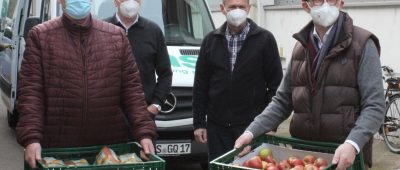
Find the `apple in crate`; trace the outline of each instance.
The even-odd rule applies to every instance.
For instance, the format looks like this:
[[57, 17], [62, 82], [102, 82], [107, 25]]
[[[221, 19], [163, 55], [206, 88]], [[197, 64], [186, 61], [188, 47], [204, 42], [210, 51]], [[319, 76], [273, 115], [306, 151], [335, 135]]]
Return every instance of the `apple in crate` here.
[[260, 149], [260, 150], [258, 154], [262, 160], [267, 161], [267, 157], [272, 157], [272, 150], [268, 148], [264, 148]]
[[280, 169], [285, 170], [290, 170], [291, 168], [290, 164], [289, 164], [288, 160], [284, 160], [280, 161], [279, 165]]
[[247, 160], [243, 162], [242, 166], [247, 167], [249, 167], [249, 160]]
[[326, 167], [327, 169], [327, 166], [321, 166], [320, 165], [319, 170], [325, 170]]
[[312, 155], [307, 155], [303, 158], [304, 164], [308, 165], [306, 164], [314, 164], [314, 163], [316, 159], [316, 157]]
[[326, 167], [327, 165], [327, 161], [325, 159], [321, 158], [317, 158], [314, 163], [315, 166], [319, 167], [323, 166]]
[[293, 165], [294, 160], [298, 159], [300, 159], [295, 156], [289, 156], [288, 159], [288, 161], [291, 167], [294, 167], [294, 163]]
[[275, 158], [274, 160], [272, 156], [268, 156], [265, 161], [268, 163], [272, 163], [272, 164], [276, 165], [276, 163]]
[[294, 159], [290, 160], [292, 161], [289, 160], [290, 165], [294, 167], [298, 165], [304, 166], [303, 160], [296, 158]]
[[304, 166], [302, 165], [298, 165], [296, 166], [295, 166], [291, 169], [289, 170], [304, 170]]
[[261, 169], [263, 168], [262, 163], [262, 161], [260, 157], [258, 156], [254, 156], [252, 157], [248, 160], [245, 161], [243, 165], [243, 166], [252, 168]]
[[268, 168], [264, 170], [281, 170], [278, 166], [274, 165], [270, 165], [272, 166], [268, 166]]
[[312, 164], [307, 164], [306, 166], [305, 164], [304, 170], [318, 170], [320, 169], [316, 166]]
[[266, 161], [262, 161], [262, 170], [269, 168], [268, 167], [268, 163]]

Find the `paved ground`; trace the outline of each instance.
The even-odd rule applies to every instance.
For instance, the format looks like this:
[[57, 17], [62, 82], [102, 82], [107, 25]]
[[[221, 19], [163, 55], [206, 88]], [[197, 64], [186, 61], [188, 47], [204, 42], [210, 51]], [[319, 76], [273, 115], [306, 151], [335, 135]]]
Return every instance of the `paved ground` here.
[[[385, 141], [383, 141], [379, 139], [375, 139], [374, 141], [373, 148], [373, 166], [371, 170], [400, 170], [400, 154], [395, 154], [389, 151], [384, 142]], [[277, 131], [276, 135], [287, 136], [289, 136], [288, 127], [289, 122], [288, 120], [281, 124]]]

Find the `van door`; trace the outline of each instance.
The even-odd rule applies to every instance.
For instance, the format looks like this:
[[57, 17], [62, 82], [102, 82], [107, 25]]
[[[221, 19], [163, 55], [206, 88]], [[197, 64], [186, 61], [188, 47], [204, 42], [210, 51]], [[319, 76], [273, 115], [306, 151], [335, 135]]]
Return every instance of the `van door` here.
[[8, 0], [2, 0], [1, 5], [1, 13], [0, 34], [0, 76], [0, 86], [2, 93], [2, 98], [5, 103], [7, 108], [13, 107], [11, 103], [11, 98], [15, 98], [15, 90], [12, 94], [12, 76], [13, 70], [12, 66], [14, 53], [16, 52], [16, 40], [18, 36], [18, 33], [15, 33], [16, 26], [15, 22], [17, 17], [17, 11], [16, 9], [20, 1]]
[[1, 97], [3, 102], [7, 109], [8, 123], [10, 127], [15, 127], [18, 120], [18, 113], [15, 108], [17, 101], [16, 96], [18, 73], [25, 48], [25, 39], [30, 28], [38, 24], [51, 18], [50, 11], [50, 4], [51, 0], [0, 0], [0, 74], [0, 81]]

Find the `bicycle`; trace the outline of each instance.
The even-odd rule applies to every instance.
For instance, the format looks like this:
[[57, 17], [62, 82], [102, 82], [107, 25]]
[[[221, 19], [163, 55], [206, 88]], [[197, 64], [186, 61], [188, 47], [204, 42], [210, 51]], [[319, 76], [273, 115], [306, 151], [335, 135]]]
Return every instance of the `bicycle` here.
[[387, 86], [385, 93], [386, 109], [384, 121], [381, 126], [380, 131], [384, 139], [385, 143], [391, 152], [400, 153], [400, 96], [400, 77], [395, 75], [393, 71], [394, 70], [387, 66], [382, 66], [382, 69], [385, 73], [383, 78]]

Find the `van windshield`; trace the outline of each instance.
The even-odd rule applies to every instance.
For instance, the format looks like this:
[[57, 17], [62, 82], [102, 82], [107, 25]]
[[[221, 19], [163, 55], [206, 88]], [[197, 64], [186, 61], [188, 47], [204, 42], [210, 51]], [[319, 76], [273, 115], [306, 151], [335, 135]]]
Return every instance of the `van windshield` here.
[[[204, 0], [150, 0], [142, 0], [141, 9], [139, 13], [140, 16], [151, 20], [160, 26], [164, 33], [167, 45], [172, 46], [179, 46], [183, 45], [196, 46], [200, 46], [204, 36], [213, 30], [214, 26]], [[95, 0], [97, 1], [92, 1], [93, 5], [92, 13], [98, 18], [103, 19], [113, 16], [115, 14], [116, 8], [113, 0]]]

